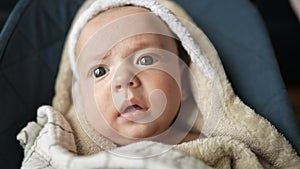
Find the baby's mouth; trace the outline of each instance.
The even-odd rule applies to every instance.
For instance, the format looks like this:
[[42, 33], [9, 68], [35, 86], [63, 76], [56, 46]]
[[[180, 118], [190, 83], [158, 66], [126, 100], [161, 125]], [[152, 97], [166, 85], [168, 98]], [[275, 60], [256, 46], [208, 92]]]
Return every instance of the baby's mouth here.
[[136, 104], [135, 105], [131, 105], [126, 108], [121, 114], [132, 112], [137, 111], [135, 110], [140, 110], [141, 111], [146, 110], [140, 106]]
[[[129, 102], [131, 101], [125, 101], [122, 107], [120, 112], [120, 116], [128, 120], [132, 121], [136, 121], [143, 118], [147, 115], [147, 112], [148, 108], [142, 104], [140, 103], [134, 103], [136, 104]], [[134, 102], [136, 102], [135, 100]]]

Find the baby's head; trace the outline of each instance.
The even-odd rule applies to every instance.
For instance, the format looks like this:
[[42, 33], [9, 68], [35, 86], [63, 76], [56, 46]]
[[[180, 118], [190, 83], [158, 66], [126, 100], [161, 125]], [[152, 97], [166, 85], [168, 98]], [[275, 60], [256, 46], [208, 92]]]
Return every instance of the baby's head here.
[[[108, 138], [118, 144], [124, 145], [140, 139], [151, 139], [170, 143], [175, 142], [176, 138], [184, 138], [191, 127], [188, 122], [184, 122], [189, 117], [194, 118], [193, 106], [193, 102], [189, 95], [188, 81], [189, 81], [187, 66], [189, 63], [189, 57], [174, 34], [162, 20], [147, 9], [141, 7], [131, 6], [125, 6], [109, 9], [97, 15], [87, 22], [80, 32], [75, 48], [76, 66], [73, 66], [75, 77], [76, 90], [75, 103], [80, 104], [78, 110], [79, 118], [85, 118], [89, 125], [100, 134]], [[182, 112], [180, 116], [178, 112]]]

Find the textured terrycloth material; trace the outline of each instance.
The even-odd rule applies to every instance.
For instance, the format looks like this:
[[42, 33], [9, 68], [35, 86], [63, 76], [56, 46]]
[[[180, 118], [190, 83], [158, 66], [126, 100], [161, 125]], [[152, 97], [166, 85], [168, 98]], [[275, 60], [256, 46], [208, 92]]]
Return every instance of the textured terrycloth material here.
[[[116, 155], [112, 152], [103, 151], [97, 154], [90, 156], [76, 156], [76, 146], [72, 129], [62, 114], [56, 111], [51, 106], [43, 106], [38, 109], [37, 122], [31, 122], [21, 131], [18, 137], [24, 147], [25, 153], [25, 157], [22, 165], [22, 169], [32, 169], [37, 168], [54, 169], [79, 169], [110, 168], [126, 168], [130, 169], [151, 168], [168, 168], [172, 169], [189, 168], [194, 168], [209, 169], [211, 168], [201, 161], [186, 155], [182, 152], [172, 149], [158, 156], [150, 158], [137, 159], [133, 158], [128, 158]], [[136, 152], [140, 157], [147, 156], [148, 152], [155, 151], [166, 148], [166, 145], [160, 143], [147, 141], [148, 142], [140, 142], [115, 149], [114, 151], [127, 151]], [[143, 148], [147, 145], [147, 149]]]
[[[39, 167], [50, 168], [96, 168], [124, 167], [131, 168], [135, 167], [152, 168], [156, 166], [162, 168], [172, 168], [176, 166], [180, 168], [195, 168], [195, 166], [204, 166], [202, 162], [214, 168], [299, 168], [300, 160], [289, 143], [269, 122], [258, 115], [241, 101], [234, 93], [224, 71], [216, 51], [204, 34], [174, 18], [171, 12], [154, 1], [120, 0], [116, 1], [100, 0], [90, 6], [93, 1], [88, 1], [82, 8], [79, 14], [90, 9], [91, 13], [86, 12], [82, 19], [78, 17], [83, 27], [85, 18], [109, 7], [115, 7], [130, 4], [141, 6], [145, 6], [159, 16], [169, 16], [162, 19], [168, 24], [172, 23], [182, 29], [171, 29], [177, 35], [183, 46], [192, 59], [191, 70], [197, 78], [197, 83], [192, 85], [192, 90], [200, 95], [194, 96], [197, 104], [202, 113], [204, 121], [210, 117], [209, 111], [215, 113], [220, 120], [213, 130], [203, 130], [211, 136], [207, 138], [200, 138], [196, 140], [176, 145], [174, 149], [164, 154], [151, 158], [139, 159], [136, 165], [132, 166], [129, 159], [113, 156], [102, 149], [111, 149], [118, 150], [115, 144], [100, 135], [98, 141], [103, 141], [100, 145], [85, 134], [76, 118], [71, 97], [72, 69], [72, 49], [68, 48], [76, 43], [76, 33], [71, 34], [69, 46], [65, 48], [56, 85], [56, 95], [53, 102], [54, 109], [50, 107], [43, 107], [39, 109], [37, 123], [32, 122], [19, 133], [18, 138], [25, 149], [25, 158], [23, 162], [23, 168], [35, 168]], [[160, 2], [178, 16], [188, 19], [184, 11], [169, 1]], [[138, 149], [138, 144], [151, 144], [152, 149], [161, 148], [166, 145], [150, 142], [142, 142], [123, 147], [131, 150]], [[197, 119], [194, 129], [200, 129], [202, 119]], [[73, 25], [75, 32], [80, 30], [80, 24]]]

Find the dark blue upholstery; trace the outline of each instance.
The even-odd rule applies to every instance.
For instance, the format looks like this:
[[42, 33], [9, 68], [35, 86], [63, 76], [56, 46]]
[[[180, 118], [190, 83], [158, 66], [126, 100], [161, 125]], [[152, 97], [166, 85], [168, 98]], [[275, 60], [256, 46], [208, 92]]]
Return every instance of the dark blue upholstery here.
[[0, 121], [0, 168], [7, 169], [20, 168], [21, 161], [23, 157], [23, 151], [16, 139], [16, 134], [30, 121], [35, 119], [37, 107], [44, 104], [51, 104], [52, 98], [54, 94], [54, 86], [61, 54], [65, 38], [74, 15], [82, 2], [79, 0], [19, 0], [2, 30], [0, 37], [0, 109], [1, 114]]
[[[73, 17], [83, 0], [20, 0], [16, 6], [7, 21], [0, 35], [0, 136], [0, 167], [7, 169], [19, 168], [24, 153], [16, 139], [16, 135], [27, 122], [35, 119], [37, 107], [44, 104], [50, 104], [54, 93], [54, 85], [64, 41]], [[263, 24], [259, 15], [247, 0], [230, 0], [222, 1], [212, 0], [206, 1], [196, 0], [177, 0], [190, 14], [211, 40], [217, 49], [230, 79], [236, 92], [246, 103], [260, 114], [268, 119], [292, 142], [299, 152], [300, 140], [298, 129], [291, 110], [273, 52]]]
[[225, 0], [227, 1], [211, 0], [207, 1], [203, 0], [193, 1], [195, 0], [174, 0], [187, 10], [194, 20], [204, 31], [217, 49], [227, 74], [232, 84], [235, 91], [245, 103], [255, 110], [259, 114], [267, 119], [291, 142], [299, 155], [300, 151], [300, 132], [288, 99], [285, 86], [282, 79], [272, 47], [262, 19], [258, 12], [249, 0]]

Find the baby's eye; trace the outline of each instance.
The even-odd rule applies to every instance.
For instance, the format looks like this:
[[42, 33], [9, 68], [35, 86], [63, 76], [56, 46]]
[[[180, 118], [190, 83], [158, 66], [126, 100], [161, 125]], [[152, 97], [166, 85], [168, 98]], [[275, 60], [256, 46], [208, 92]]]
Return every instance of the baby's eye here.
[[137, 64], [144, 65], [151, 65], [158, 61], [157, 58], [153, 57], [155, 56], [147, 55], [143, 55], [145, 56], [140, 57], [137, 62]]
[[93, 76], [96, 78], [98, 78], [106, 74], [106, 73], [110, 70], [102, 66], [100, 66], [96, 68], [93, 72]]

